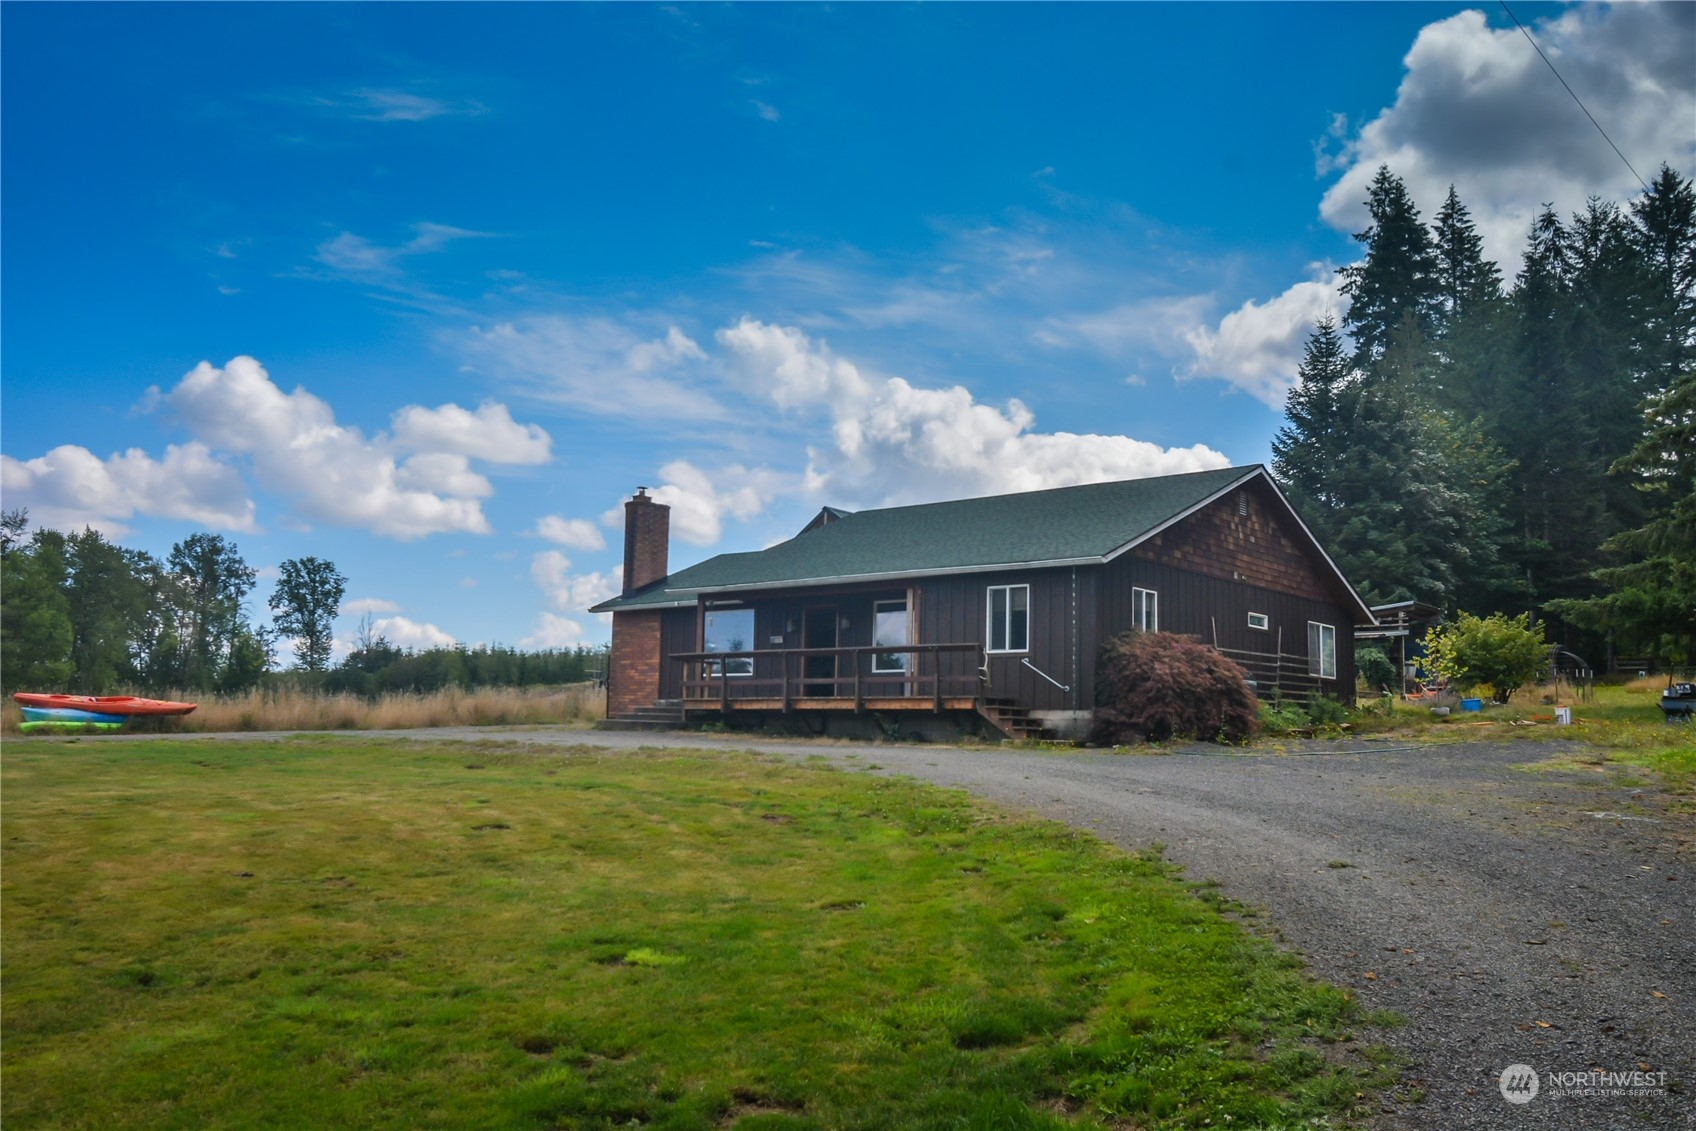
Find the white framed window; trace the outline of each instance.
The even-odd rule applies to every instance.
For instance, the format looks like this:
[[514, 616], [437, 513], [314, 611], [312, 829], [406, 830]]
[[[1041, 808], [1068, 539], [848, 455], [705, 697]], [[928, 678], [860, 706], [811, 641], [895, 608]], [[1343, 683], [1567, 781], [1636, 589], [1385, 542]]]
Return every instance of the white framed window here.
[[989, 586], [987, 596], [988, 652], [1024, 652], [1029, 650], [1029, 585]]
[[[874, 646], [905, 646], [909, 644], [908, 601], [904, 598], [874, 602]], [[904, 673], [908, 671], [911, 654], [902, 652], [890, 653], [874, 653], [872, 667], [873, 673]]]
[[1251, 630], [1264, 631], [1269, 631], [1269, 615], [1264, 613], [1250, 612], [1247, 615], [1247, 625]]
[[[703, 616], [703, 652], [741, 652], [754, 650], [754, 610], [747, 608], [708, 609]], [[736, 657], [722, 662], [723, 673], [732, 677], [753, 675], [753, 657]], [[721, 664], [713, 661], [709, 666], [709, 676], [717, 677], [721, 670]]]
[[1134, 627], [1146, 632], [1158, 632], [1158, 591], [1133, 587], [1132, 598], [1132, 621]]
[[1308, 625], [1308, 673], [1324, 679], [1337, 679], [1336, 630], [1334, 626], [1310, 621]]

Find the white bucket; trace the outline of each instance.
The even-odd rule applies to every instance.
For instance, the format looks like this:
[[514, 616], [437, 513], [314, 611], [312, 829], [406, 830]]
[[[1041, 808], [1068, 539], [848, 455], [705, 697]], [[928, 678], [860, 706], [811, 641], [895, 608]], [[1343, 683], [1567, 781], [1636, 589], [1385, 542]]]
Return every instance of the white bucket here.
[[1555, 725], [1570, 725], [1572, 721], [1570, 707], [1559, 706], [1554, 709], [1554, 719]]

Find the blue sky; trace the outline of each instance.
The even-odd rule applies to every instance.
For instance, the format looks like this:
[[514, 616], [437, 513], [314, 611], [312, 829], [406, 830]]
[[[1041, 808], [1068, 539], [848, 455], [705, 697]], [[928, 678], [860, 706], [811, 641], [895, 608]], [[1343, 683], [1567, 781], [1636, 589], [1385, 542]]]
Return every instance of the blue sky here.
[[[642, 483], [674, 506], [673, 565], [790, 536], [823, 502], [852, 508], [1263, 461], [1306, 333], [1319, 312], [1341, 308], [1334, 272], [1354, 258], [1364, 184], [1382, 161], [1406, 178], [1428, 215], [1454, 182], [1510, 277], [1532, 209], [1630, 197], [1636, 183], [1500, 11], [1449, 4], [1171, 5], [12, 5], [0, 9], [4, 503], [61, 528], [89, 524], [158, 555], [195, 529], [223, 532], [263, 571], [257, 614], [279, 561], [312, 553], [335, 561], [349, 579], [345, 637], [365, 612], [396, 642], [564, 645], [605, 639], [606, 626], [583, 609], [617, 588], [619, 501]], [[1663, 161], [1696, 173], [1696, 6], [1573, 7], [1524, 3], [1514, 8], [1644, 176]]]

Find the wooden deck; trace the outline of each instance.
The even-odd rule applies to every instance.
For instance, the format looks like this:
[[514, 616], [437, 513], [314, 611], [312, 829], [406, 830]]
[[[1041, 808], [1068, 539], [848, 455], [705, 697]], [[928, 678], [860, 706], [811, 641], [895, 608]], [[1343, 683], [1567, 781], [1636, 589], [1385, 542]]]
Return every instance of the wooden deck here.
[[977, 642], [948, 644], [765, 650], [673, 654], [670, 659], [683, 665], [681, 704], [685, 712], [776, 711], [866, 711], [928, 710], [937, 714], [952, 710], [976, 710], [983, 692], [983, 650]]

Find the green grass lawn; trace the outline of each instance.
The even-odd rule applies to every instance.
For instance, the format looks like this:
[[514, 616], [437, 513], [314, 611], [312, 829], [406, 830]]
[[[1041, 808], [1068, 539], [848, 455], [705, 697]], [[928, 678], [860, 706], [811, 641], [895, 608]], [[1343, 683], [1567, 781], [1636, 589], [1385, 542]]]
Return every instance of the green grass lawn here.
[[5, 1127], [784, 1128], [816, 1127], [1293, 1126], [1340, 1117], [1388, 1077], [1369, 1049], [1347, 1043], [1359, 1019], [1345, 993], [1304, 978], [1297, 963], [1231, 920], [1153, 855], [1128, 855], [1054, 824], [1014, 820], [954, 792], [747, 754], [573, 752], [553, 757], [324, 737], [280, 742], [7, 742], [4, 755], [3, 1112]]

